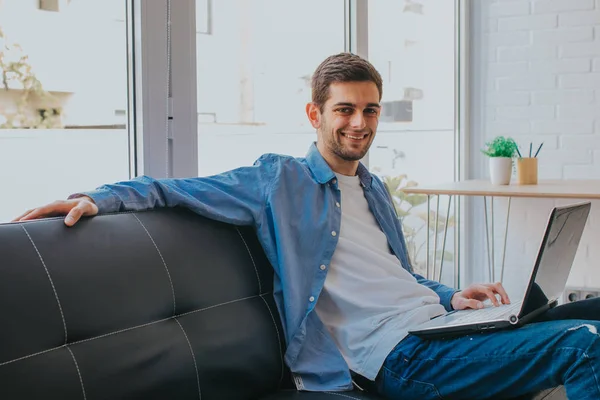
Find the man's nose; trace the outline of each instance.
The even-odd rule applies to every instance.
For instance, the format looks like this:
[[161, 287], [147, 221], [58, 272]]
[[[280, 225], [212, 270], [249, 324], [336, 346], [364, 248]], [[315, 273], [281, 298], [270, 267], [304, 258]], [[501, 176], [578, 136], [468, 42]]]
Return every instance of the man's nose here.
[[362, 129], [366, 127], [365, 119], [362, 113], [358, 111], [352, 115], [351, 121], [350, 119], [351, 127], [354, 129]]

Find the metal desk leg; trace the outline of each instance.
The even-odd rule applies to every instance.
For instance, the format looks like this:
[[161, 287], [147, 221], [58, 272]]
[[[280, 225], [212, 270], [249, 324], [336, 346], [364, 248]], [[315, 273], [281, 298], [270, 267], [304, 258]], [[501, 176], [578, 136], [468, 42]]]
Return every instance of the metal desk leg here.
[[[492, 195], [491, 200], [491, 207], [489, 219], [489, 224], [488, 221], [487, 196], [484, 197], [485, 227], [488, 253], [489, 275], [490, 282], [496, 282], [495, 276], [496, 276], [495, 260], [494, 219], [494, 199]], [[502, 252], [502, 261], [500, 275], [500, 281], [502, 284], [505, 267], [507, 240], [509, 223], [512, 197], [509, 197], [506, 218], [506, 223], [504, 229], [504, 238]]]
[[450, 217], [450, 212], [452, 199], [452, 195], [449, 195], [445, 226], [444, 229], [444, 234], [442, 244], [441, 258], [440, 263], [439, 274], [437, 280], [439, 282], [441, 282], [444, 259], [446, 244], [446, 240], [448, 228], [448, 221]]
[[[453, 283], [452, 287], [456, 288], [460, 288], [462, 282], [460, 276], [460, 268], [462, 256], [461, 253], [461, 234], [454, 236], [454, 264]], [[460, 200], [460, 196], [457, 195], [455, 202], [455, 211], [459, 211], [454, 215], [455, 221], [455, 226], [460, 227], [461, 223]]]
[[511, 203], [512, 197], [508, 197], [508, 205], [506, 218], [506, 222], [504, 235], [504, 239], [503, 252], [501, 270], [500, 281], [502, 284], [503, 280], [504, 273], [505, 267], [505, 259], [507, 243], [507, 237], [509, 224], [509, 220], [511, 207]]
[[491, 234], [490, 232], [491, 240], [490, 238], [491, 246], [491, 251], [492, 269], [491, 282], [495, 282], [496, 271], [495, 262], [496, 261], [495, 254], [495, 239], [494, 241], [495, 234], [494, 219], [495, 221], [494, 204], [494, 197], [492, 196], [490, 197], [491, 207], [491, 213], [490, 217], [491, 225]]
[[491, 281], [492, 275], [492, 261], [491, 256], [490, 239], [489, 230], [488, 217], [487, 196], [483, 196], [484, 202], [484, 212], [485, 224], [486, 238], [487, 246], [488, 262], [488, 266], [489, 278]]
[[440, 195], [437, 195], [436, 208], [435, 224], [434, 233], [434, 243], [433, 260], [432, 279], [435, 279], [436, 275], [437, 259], [437, 251], [439, 223], [439, 211]]
[[430, 254], [429, 256], [430, 250], [430, 233], [429, 235], [430, 229], [430, 209], [431, 195], [427, 194], [427, 218], [426, 225], [427, 223], [426, 230], [426, 278], [430, 280]]

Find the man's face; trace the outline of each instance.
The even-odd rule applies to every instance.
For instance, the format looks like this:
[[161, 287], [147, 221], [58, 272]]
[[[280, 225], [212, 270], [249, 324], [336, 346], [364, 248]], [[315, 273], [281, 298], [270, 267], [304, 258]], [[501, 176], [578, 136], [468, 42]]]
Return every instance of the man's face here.
[[317, 129], [319, 148], [340, 161], [358, 161], [364, 157], [373, 141], [376, 133], [380, 114], [379, 95], [377, 87], [373, 82], [344, 82], [331, 84], [329, 88], [329, 96], [318, 119], [318, 127], [313, 124]]

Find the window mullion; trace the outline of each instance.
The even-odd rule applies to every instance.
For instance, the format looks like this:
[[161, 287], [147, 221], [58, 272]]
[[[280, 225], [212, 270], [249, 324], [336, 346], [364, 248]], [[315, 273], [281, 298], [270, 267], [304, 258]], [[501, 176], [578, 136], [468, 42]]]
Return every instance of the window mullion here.
[[[136, 175], [147, 175], [156, 178], [197, 176], [197, 118], [196, 101], [195, 0], [171, 0], [169, 13], [171, 21], [170, 29], [171, 55], [170, 70], [167, 58], [168, 27], [167, 22], [167, 0], [146, 1], [134, 0], [134, 14], [139, 22], [134, 31], [136, 86], [135, 95], [136, 115], [135, 120], [136, 134]], [[167, 131], [168, 112], [172, 112], [168, 133]], [[168, 80], [169, 70], [171, 79], [170, 86]]]

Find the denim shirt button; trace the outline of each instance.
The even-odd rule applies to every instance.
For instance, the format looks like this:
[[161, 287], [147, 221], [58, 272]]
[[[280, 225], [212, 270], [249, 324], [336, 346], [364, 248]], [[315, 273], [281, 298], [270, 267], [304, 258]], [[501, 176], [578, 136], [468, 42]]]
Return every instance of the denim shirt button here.
[[336, 231], [332, 231], [331, 234], [334, 238], [337, 234]]
[[315, 300], [314, 296], [310, 296], [309, 299], [310, 302], [314, 302]]
[[326, 269], [326, 265], [321, 265], [320, 268], [321, 270], [325, 270]]
[[337, 202], [335, 203], [336, 207], [340, 208], [341, 206], [339, 202]]
[[334, 179], [330, 182], [335, 185], [337, 182], [337, 181], [338, 180]]

